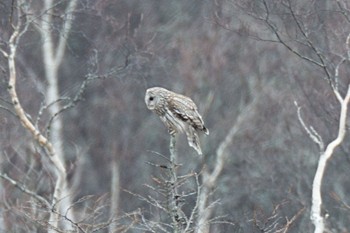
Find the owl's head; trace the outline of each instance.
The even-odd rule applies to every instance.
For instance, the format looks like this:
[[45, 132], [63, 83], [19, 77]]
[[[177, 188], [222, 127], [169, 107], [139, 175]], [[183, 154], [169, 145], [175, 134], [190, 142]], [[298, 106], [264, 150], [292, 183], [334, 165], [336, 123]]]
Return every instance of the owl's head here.
[[145, 102], [147, 106], [148, 109], [153, 110], [160, 104], [161, 104], [163, 97], [164, 99], [164, 94], [167, 90], [163, 88], [158, 87], [155, 87], [147, 89], [145, 96]]

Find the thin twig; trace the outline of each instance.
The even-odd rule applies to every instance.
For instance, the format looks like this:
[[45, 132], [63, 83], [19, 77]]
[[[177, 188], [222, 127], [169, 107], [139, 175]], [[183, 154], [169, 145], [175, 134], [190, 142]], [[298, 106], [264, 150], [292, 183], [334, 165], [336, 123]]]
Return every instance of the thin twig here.
[[50, 208], [51, 206], [51, 204], [46, 199], [34, 192], [25, 187], [24, 185], [17, 181], [11, 178], [6, 174], [0, 173], [0, 177], [8, 181], [9, 182], [24, 193], [32, 197], [38, 201], [40, 203], [45, 205], [45, 207]]

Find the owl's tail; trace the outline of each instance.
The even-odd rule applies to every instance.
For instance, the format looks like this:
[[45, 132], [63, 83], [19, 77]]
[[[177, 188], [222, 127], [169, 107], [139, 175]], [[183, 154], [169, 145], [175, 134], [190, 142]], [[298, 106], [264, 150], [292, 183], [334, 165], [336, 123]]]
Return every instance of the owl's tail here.
[[189, 126], [188, 129], [189, 130], [186, 130], [187, 139], [190, 147], [194, 148], [200, 156], [202, 155], [202, 151], [200, 145], [200, 143], [198, 135], [196, 131], [193, 127]]

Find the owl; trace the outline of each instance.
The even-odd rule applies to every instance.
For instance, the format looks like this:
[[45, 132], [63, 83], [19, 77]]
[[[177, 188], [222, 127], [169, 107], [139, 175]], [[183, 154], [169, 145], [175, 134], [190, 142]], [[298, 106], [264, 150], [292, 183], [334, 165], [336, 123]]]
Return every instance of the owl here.
[[199, 155], [202, 155], [198, 134], [198, 132], [202, 131], [207, 135], [209, 135], [209, 130], [205, 127], [201, 115], [197, 112], [197, 107], [193, 101], [189, 98], [183, 95], [175, 93], [164, 88], [158, 87], [153, 87], [146, 90], [145, 101], [147, 108], [157, 114], [168, 129], [169, 134], [173, 136], [180, 132], [186, 133], [187, 138], [189, 145], [195, 149]]

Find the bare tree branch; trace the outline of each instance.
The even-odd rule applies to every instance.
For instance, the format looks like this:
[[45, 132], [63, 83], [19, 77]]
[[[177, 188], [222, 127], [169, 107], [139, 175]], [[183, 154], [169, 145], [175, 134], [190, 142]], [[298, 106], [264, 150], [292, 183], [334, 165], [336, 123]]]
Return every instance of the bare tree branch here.
[[9, 182], [17, 188], [23, 192], [37, 200], [40, 203], [44, 205], [45, 205], [46, 208], [50, 208], [51, 206], [51, 204], [46, 199], [32, 191], [26, 188], [24, 185], [17, 181], [11, 178], [6, 174], [0, 173], [0, 177]]
[[301, 108], [298, 104], [297, 101], [294, 101], [295, 106], [296, 104], [297, 109], [298, 119], [301, 124], [303, 128], [307, 133], [310, 138], [319, 146], [321, 152], [322, 151], [324, 150], [324, 143], [322, 138], [312, 126], [308, 127], [304, 121], [301, 115]]
[[[61, 193], [65, 190], [66, 184], [66, 171], [62, 161], [57, 157], [56, 152], [52, 144], [34, 125], [28, 118], [28, 116], [21, 105], [17, 94], [16, 87], [16, 79], [17, 79], [15, 58], [18, 44], [21, 37], [27, 30], [29, 24], [22, 25], [22, 21], [20, 19], [22, 16], [22, 12], [19, 6], [17, 15], [18, 21], [10, 38], [9, 43], [8, 65], [9, 69], [8, 92], [11, 98], [12, 103], [15, 111], [22, 125], [30, 132], [32, 136], [39, 144], [41, 146], [46, 149], [50, 161], [54, 167], [54, 171], [56, 176], [56, 180], [55, 189], [53, 195], [53, 200], [52, 205], [54, 208], [56, 204], [61, 198]], [[50, 220], [57, 219], [57, 215], [54, 210], [50, 215]], [[57, 220], [54, 226], [53, 224], [53, 228], [57, 228], [58, 224]]]
[[332, 88], [334, 88], [333, 85], [330, 72], [328, 70], [324, 57], [311, 40], [305, 28], [299, 20], [296, 15], [290, 2], [290, 0], [287, 0], [288, 4], [287, 4], [293, 18], [299, 30], [303, 36], [306, 40], [308, 46], [314, 51], [318, 58], [320, 62], [320, 65], [323, 69]]
[[269, 8], [267, 4], [266, 0], [263, 0], [263, 4], [266, 12], [266, 15], [264, 19], [263, 19], [267, 24], [272, 31], [276, 37], [278, 42], [282, 44], [283, 46], [296, 55], [304, 60], [308, 61], [324, 69], [326, 68], [323, 64], [309, 57], [303, 55], [298, 51], [293, 48], [283, 39], [278, 30], [272, 23], [270, 20], [270, 13]]

